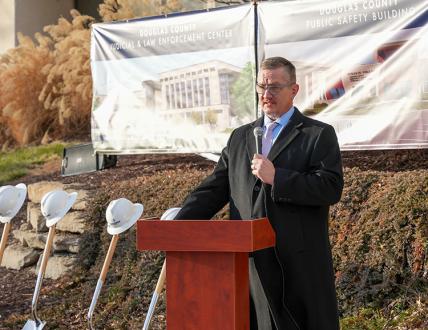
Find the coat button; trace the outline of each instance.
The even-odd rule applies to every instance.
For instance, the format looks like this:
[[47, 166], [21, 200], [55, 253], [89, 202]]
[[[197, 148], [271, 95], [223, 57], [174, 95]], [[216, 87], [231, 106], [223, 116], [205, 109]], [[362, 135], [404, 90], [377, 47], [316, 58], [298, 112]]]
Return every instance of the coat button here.
[[258, 192], [259, 190], [260, 192], [260, 186], [255, 186], [254, 189], [254, 191]]

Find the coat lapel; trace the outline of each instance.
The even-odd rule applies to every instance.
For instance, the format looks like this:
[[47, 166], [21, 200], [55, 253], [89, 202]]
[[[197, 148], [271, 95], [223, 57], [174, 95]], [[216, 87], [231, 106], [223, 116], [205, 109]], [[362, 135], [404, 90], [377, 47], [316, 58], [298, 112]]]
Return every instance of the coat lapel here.
[[299, 128], [303, 125], [302, 121], [303, 117], [295, 107], [295, 112], [286, 126], [282, 131], [272, 146], [267, 158], [273, 162], [282, 151], [301, 133]]
[[246, 137], [246, 143], [248, 156], [250, 160], [250, 162], [253, 158], [253, 157], [256, 152], [256, 142], [255, 137], [253, 132], [255, 127], [262, 127], [263, 125], [263, 117], [260, 117], [254, 122], [249, 126]]

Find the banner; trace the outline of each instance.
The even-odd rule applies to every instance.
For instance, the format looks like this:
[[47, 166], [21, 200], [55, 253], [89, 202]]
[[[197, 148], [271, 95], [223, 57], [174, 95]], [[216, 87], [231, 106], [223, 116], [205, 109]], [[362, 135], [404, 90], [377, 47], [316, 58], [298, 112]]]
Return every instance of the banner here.
[[219, 152], [224, 146], [232, 129], [255, 119], [254, 79], [254, 8], [250, 5], [231, 8], [135, 20], [93, 25], [91, 45], [91, 62], [94, 91], [92, 114], [92, 142], [96, 151], [107, 153], [197, 152]]
[[342, 150], [371, 149], [428, 148], [428, 2], [417, 0], [356, 0], [316, 1], [264, 2], [258, 5], [263, 57], [282, 56], [295, 63], [300, 90], [294, 104], [304, 113], [334, 126]]
[[[252, 4], [206, 11], [93, 25], [91, 59], [94, 89], [92, 116], [92, 140], [96, 151], [108, 153], [132, 153], [177, 152], [216, 153], [221, 152], [232, 129], [255, 119], [255, 50], [257, 46], [259, 58], [282, 56], [293, 62], [297, 69], [297, 82], [301, 88], [295, 99], [295, 105], [307, 115], [335, 126], [341, 150], [373, 149], [428, 148], [428, 2], [417, 0], [342, 0], [338, 1], [304, 0], [302, 1], [258, 2], [256, 20]], [[254, 28], [258, 31], [258, 45], [254, 45]]]

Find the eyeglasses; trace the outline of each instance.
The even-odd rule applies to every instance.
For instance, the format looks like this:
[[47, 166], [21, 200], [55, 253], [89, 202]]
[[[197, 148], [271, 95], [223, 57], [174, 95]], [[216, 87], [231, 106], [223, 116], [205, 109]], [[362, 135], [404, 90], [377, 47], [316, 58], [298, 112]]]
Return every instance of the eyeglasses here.
[[265, 85], [257, 83], [256, 84], [256, 92], [259, 94], [263, 94], [267, 91], [268, 92], [272, 95], [274, 96], [280, 93], [283, 88], [290, 86], [294, 84], [294, 82], [288, 82], [290, 83], [283, 84], [269, 85]]

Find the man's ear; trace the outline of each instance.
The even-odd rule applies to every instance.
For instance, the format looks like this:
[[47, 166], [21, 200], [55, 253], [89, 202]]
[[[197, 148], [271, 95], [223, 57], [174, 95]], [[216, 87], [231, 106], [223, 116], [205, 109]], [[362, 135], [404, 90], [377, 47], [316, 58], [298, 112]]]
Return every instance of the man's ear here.
[[291, 88], [293, 96], [293, 98], [296, 96], [299, 90], [299, 86], [296, 82]]

